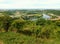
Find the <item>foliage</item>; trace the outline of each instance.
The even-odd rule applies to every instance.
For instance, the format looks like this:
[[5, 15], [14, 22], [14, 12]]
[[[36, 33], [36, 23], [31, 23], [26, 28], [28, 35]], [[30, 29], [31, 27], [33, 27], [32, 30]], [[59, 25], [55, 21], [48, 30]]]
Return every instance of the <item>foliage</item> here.
[[[60, 39], [60, 34], [59, 36], [60, 32], [60, 20], [55, 21], [57, 20], [52, 21], [54, 20], [46, 20], [40, 17], [39, 19], [35, 21], [31, 21], [26, 19], [25, 20], [22, 18], [13, 18], [6, 14], [10, 14], [10, 12], [6, 12], [5, 14], [7, 15], [1, 16], [0, 17], [0, 40], [4, 42], [6, 44], [49, 44], [50, 41], [50, 44], [54, 44], [57, 43], [55, 44], [60, 44], [60, 40], [58, 39]], [[33, 13], [33, 11], [29, 12], [31, 11], [27, 12], [27, 14], [28, 14], [35, 14], [36, 12], [36, 14], [40, 12], [36, 11], [38, 12], [34, 11], [35, 12]], [[58, 16], [59, 14], [59, 12], [56, 11], [57, 13], [53, 12], [54, 11], [53, 10], [49, 11], [47, 9], [48, 12], [46, 13], [51, 12], [55, 13], [53, 14], [57, 14], [58, 13]], [[24, 12], [25, 14], [25, 11], [21, 11]], [[59, 41], [59, 43], [57, 42]], [[14, 32], [15, 32], [15, 33], [14, 34]], [[47, 41], [48, 41], [48, 42], [47, 43]]]

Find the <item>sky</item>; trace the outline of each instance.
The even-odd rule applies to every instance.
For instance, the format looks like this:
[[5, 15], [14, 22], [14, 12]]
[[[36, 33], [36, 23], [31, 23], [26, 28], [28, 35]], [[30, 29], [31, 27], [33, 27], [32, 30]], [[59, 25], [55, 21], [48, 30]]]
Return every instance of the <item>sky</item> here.
[[0, 0], [0, 9], [60, 9], [60, 0]]

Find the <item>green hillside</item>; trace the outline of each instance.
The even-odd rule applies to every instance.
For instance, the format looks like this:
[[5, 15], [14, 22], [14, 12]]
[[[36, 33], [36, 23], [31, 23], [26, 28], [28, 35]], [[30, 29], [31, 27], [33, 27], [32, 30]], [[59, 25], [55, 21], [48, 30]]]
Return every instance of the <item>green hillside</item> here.
[[[0, 44], [60, 44], [60, 19], [58, 20], [45, 20], [45, 19], [41, 17], [43, 12], [42, 10], [13, 10], [14, 11], [9, 10], [7, 11], [2, 11], [0, 15]], [[45, 12], [44, 13], [48, 15], [48, 13], [50, 13], [58, 16], [59, 12], [58, 13], [59, 10], [44, 10]], [[33, 20], [33, 21], [31, 20], [35, 18], [37, 18], [37, 20]], [[57, 17], [52, 18], [54, 19]], [[41, 11], [41, 13], [39, 12]], [[53, 11], [52, 13], [51, 11], [52, 11]], [[55, 13], [54, 11], [56, 11]], [[29, 19], [30, 17], [30, 21]]]

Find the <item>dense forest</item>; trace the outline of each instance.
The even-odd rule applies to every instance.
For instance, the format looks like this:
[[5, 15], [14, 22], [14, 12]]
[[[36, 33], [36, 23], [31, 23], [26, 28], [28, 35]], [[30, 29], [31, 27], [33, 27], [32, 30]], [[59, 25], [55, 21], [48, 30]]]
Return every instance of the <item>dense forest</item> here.
[[[47, 20], [43, 18], [40, 16], [37, 15], [42, 15], [42, 13], [46, 13], [46, 14], [50, 13], [54, 14], [58, 16], [60, 15], [60, 10], [7, 10], [9, 11], [5, 10], [7, 11], [2, 10], [1, 12], [0, 10], [1, 15], [0, 13], [0, 44], [60, 44], [60, 20]], [[29, 18], [27, 17], [26, 16], [29, 15], [34, 15], [31, 17], [29, 17], [30, 18], [34, 17], [35, 19], [37, 16], [37, 20], [33, 20], [33, 21], [28, 19]], [[18, 17], [12, 17], [10, 16], [14, 16], [14, 14]], [[17, 16], [17, 15], [21, 15], [22, 16]], [[17, 13], [15, 12], [18, 11]]]

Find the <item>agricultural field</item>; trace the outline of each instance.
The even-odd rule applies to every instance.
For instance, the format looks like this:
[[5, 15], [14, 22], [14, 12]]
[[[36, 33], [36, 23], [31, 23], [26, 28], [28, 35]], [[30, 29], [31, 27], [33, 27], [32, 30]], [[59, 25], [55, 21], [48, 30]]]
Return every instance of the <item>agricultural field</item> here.
[[0, 13], [0, 44], [60, 44], [60, 10], [1, 10]]

